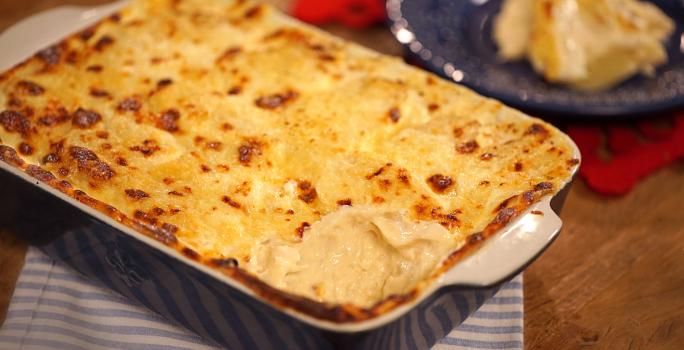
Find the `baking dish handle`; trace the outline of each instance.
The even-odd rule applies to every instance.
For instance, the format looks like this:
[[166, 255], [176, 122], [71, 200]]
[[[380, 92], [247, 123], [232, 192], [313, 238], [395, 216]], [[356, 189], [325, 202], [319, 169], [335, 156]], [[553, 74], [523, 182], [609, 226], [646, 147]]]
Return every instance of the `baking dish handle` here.
[[455, 265], [441, 277], [440, 286], [458, 285], [472, 287], [486, 287], [495, 285], [507, 280], [520, 272], [548, 247], [558, 235], [562, 226], [562, 222], [558, 216], [551, 208], [550, 201], [552, 197], [548, 196], [529, 208], [526, 213], [508, 225], [500, 232], [490, 239], [479, 249]]

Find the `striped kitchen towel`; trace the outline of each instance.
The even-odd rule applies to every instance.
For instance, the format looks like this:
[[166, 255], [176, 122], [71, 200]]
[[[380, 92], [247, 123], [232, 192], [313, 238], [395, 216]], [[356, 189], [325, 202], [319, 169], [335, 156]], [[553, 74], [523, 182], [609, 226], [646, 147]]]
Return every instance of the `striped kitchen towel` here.
[[[156, 314], [87, 279], [59, 262], [54, 261], [38, 249], [31, 247], [28, 252], [26, 262], [18, 281], [5, 323], [0, 329], [0, 349], [143, 349], [148, 350], [165, 349], [216, 349], [216, 346], [185, 329], [169, 322]], [[523, 349], [523, 327], [522, 276], [518, 276], [503, 286], [495, 295], [438, 343], [432, 349]]]

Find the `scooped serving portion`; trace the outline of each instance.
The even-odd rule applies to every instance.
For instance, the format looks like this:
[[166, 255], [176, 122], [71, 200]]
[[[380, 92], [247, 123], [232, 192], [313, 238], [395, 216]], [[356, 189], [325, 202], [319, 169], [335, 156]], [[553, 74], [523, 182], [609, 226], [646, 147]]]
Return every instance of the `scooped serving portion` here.
[[493, 34], [501, 57], [507, 60], [528, 59], [535, 70], [548, 81], [567, 85], [580, 90], [600, 90], [609, 88], [636, 74], [653, 76], [657, 66], [667, 62], [668, 58], [665, 44], [674, 30], [674, 22], [655, 5], [646, 1], [632, 0], [506, 0], [499, 15], [495, 18]]
[[295, 300], [293, 306], [305, 298], [327, 305], [350, 305], [367, 310], [387, 299], [420, 290], [456, 261], [448, 258], [455, 250], [484, 241], [483, 230], [504, 225], [544, 196], [556, 194], [568, 180], [577, 163], [570, 140], [553, 126], [406, 64], [292, 20], [268, 6], [246, 1], [183, 0], [136, 0], [115, 15], [44, 50], [0, 76], [0, 159], [125, 225], [176, 249], [181, 255], [220, 270], [268, 300]]

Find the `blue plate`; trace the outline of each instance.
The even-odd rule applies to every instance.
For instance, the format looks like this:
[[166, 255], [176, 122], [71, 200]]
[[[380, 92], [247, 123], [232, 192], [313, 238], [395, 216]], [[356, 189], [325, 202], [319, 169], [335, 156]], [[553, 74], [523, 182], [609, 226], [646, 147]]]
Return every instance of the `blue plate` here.
[[576, 118], [599, 117], [611, 118], [630, 117], [684, 106], [684, 0], [652, 1], [674, 20], [676, 28], [667, 45], [669, 58], [668, 63], [658, 67], [655, 77], [636, 76], [607, 91], [586, 93], [547, 83], [525, 62], [502, 62], [497, 56], [497, 48], [492, 38], [492, 23], [502, 4], [502, 0], [388, 0], [387, 7], [392, 31], [397, 39], [405, 45], [410, 58], [417, 60], [427, 69], [468, 86], [482, 94], [498, 99], [509, 105], [548, 116], [559, 116]]

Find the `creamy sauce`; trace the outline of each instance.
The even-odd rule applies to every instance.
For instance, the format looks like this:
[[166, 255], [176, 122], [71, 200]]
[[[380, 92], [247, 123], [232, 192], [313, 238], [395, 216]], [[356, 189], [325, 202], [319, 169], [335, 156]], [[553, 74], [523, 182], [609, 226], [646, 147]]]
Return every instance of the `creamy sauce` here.
[[435, 222], [410, 221], [401, 213], [378, 209], [349, 207], [345, 206], [325, 216], [305, 231], [301, 242], [290, 242], [272, 239], [257, 244], [246, 268], [261, 279], [275, 287], [319, 301], [335, 303], [350, 303], [360, 306], [368, 306], [390, 295], [406, 293], [427, 276], [448, 253], [455, 249], [456, 241], [445, 228]]

